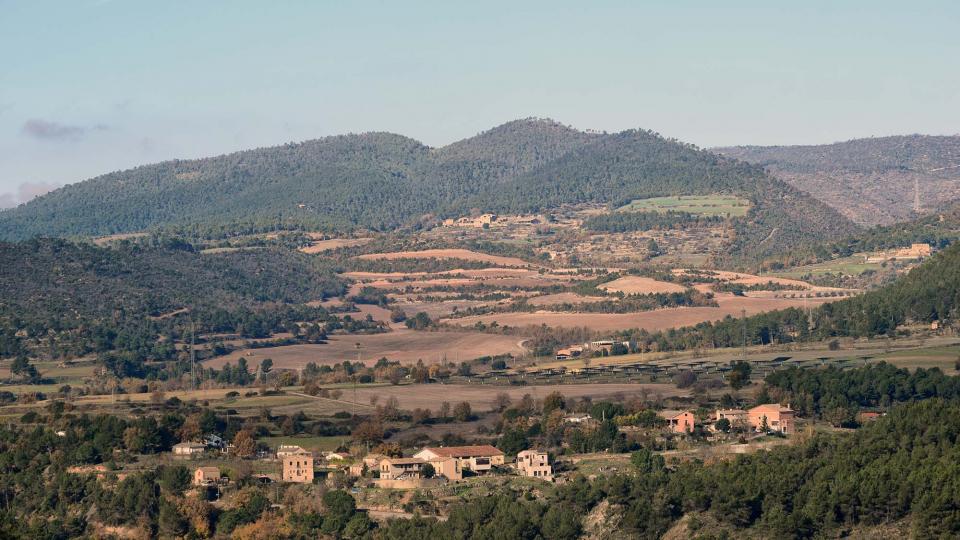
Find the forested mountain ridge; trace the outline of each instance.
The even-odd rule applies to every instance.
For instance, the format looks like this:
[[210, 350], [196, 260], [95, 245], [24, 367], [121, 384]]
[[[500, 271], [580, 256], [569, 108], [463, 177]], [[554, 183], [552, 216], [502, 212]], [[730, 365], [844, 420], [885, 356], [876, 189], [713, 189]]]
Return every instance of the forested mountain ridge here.
[[167, 162], [109, 174], [66, 187], [14, 209], [0, 213], [0, 238], [23, 239], [38, 235], [103, 235], [175, 226], [217, 227], [236, 231], [302, 227], [338, 230], [357, 228], [384, 230], [412, 224], [426, 216], [453, 217], [477, 209], [498, 213], [540, 211], [569, 203], [619, 203], [635, 198], [670, 195], [728, 193], [746, 196], [755, 204], [750, 216], [737, 225], [738, 241], [733, 252], [755, 254], [776, 244], [789, 245], [807, 239], [835, 238], [855, 231], [854, 225], [828, 207], [764, 173], [761, 168], [712, 154], [647, 131], [630, 130], [614, 134], [584, 133], [547, 120], [528, 119], [512, 122], [443, 148], [433, 149], [406, 137], [384, 133], [339, 136], [197, 160]]
[[889, 224], [913, 217], [915, 183], [919, 186], [922, 211], [928, 211], [960, 197], [960, 136], [939, 136], [909, 135], [859, 139], [825, 145], [769, 146], [745, 146], [714, 148], [716, 152], [765, 167], [768, 171], [835, 208], [858, 223], [866, 225]]

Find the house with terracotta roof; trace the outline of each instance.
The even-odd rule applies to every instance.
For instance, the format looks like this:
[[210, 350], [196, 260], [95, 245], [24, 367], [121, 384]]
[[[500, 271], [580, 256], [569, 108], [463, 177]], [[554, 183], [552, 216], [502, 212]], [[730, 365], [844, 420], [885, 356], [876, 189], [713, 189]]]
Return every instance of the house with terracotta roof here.
[[458, 464], [461, 470], [467, 469], [479, 474], [490, 471], [493, 466], [504, 466], [504, 453], [491, 445], [476, 445], [472, 446], [442, 447], [427, 447], [413, 456], [426, 461], [433, 461], [443, 458], [453, 458]]
[[794, 411], [788, 407], [784, 407], [778, 404], [765, 404], [749, 409], [748, 414], [748, 420], [751, 427], [757, 431], [766, 431], [779, 432], [785, 434], [795, 433], [795, 416]]
[[669, 424], [670, 430], [675, 433], [691, 433], [695, 427], [695, 417], [693, 413], [689, 411], [673, 410], [663, 410], [656, 413], [662, 418], [666, 420]]

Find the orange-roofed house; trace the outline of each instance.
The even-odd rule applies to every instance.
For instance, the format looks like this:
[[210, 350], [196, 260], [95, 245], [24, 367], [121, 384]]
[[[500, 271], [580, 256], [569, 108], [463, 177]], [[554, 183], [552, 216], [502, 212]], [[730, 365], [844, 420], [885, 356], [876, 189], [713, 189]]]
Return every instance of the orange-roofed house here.
[[491, 445], [477, 445], [473, 446], [441, 447], [426, 447], [413, 457], [432, 462], [442, 458], [454, 458], [458, 462], [461, 469], [468, 469], [476, 473], [488, 472], [495, 466], [504, 466], [504, 453]]
[[795, 416], [794, 411], [788, 407], [784, 407], [778, 404], [764, 404], [753, 408], [748, 411], [748, 419], [751, 426], [754, 430], [761, 431], [766, 427], [767, 430], [787, 434], [795, 433]]
[[695, 417], [693, 413], [689, 411], [669, 410], [658, 411], [658, 416], [668, 421], [671, 431], [678, 433], [691, 433], [695, 427]]

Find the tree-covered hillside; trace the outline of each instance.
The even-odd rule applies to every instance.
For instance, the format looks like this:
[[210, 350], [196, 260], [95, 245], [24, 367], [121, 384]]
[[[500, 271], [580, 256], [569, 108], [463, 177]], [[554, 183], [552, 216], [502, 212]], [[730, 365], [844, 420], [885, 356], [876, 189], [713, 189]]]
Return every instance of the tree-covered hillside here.
[[827, 207], [764, 173], [760, 168], [718, 156], [646, 131], [631, 130], [615, 134], [583, 133], [547, 120], [520, 120], [442, 148], [432, 149], [403, 136], [381, 133], [339, 136], [197, 160], [166, 162], [113, 173], [60, 189], [20, 207], [0, 213], [0, 238], [23, 239], [38, 235], [102, 235], [168, 227], [184, 227], [233, 232], [303, 227], [342, 230], [357, 228], [384, 230], [420, 222], [424, 217], [454, 217], [477, 209], [501, 213], [540, 210], [570, 203], [616, 203], [649, 196], [727, 193], [749, 197], [755, 205], [750, 215], [738, 225], [739, 235], [735, 253], [756, 254], [776, 244], [791, 245], [804, 239], [837, 237], [852, 232], [855, 226]]
[[279, 320], [305, 315], [291, 311], [290, 305], [304, 312], [303, 303], [345, 293], [345, 286], [323, 261], [290, 250], [262, 249], [212, 254], [196, 253], [190, 245], [175, 240], [156, 246], [125, 243], [112, 249], [54, 239], [39, 239], [16, 243], [0, 242], [0, 328], [0, 358], [14, 356], [25, 351], [25, 347], [42, 346], [50, 356], [74, 356], [93, 351], [153, 349], [159, 337], [190, 316], [200, 331], [230, 331], [252, 336], [268, 334]]
[[911, 135], [861, 139], [826, 145], [796, 146], [740, 146], [714, 149], [722, 154], [765, 167], [771, 172], [837, 209], [855, 221], [866, 225], [889, 224], [913, 217], [915, 183], [919, 184], [922, 211], [929, 211], [947, 202], [960, 198], [960, 136], [933, 136]]
[[779, 268], [810, 264], [861, 253], [905, 247], [915, 243], [925, 243], [936, 249], [942, 249], [960, 240], [960, 204], [951, 204], [931, 214], [915, 219], [887, 225], [872, 227], [836, 241], [812, 244], [806, 248], [785, 249], [770, 256], [763, 264], [768, 267]]

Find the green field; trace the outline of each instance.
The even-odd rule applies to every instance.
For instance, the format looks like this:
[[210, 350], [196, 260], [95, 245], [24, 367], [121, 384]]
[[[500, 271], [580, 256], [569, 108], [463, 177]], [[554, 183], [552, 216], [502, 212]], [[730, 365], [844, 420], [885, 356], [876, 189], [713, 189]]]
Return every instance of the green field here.
[[725, 216], [740, 217], [746, 215], [750, 207], [750, 201], [735, 196], [721, 195], [712, 195], [708, 196], [683, 196], [661, 197], [635, 200], [628, 204], [618, 209], [618, 211], [633, 212], [654, 212], [677, 211], [709, 216]]
[[318, 452], [325, 451], [334, 451], [338, 446], [349, 444], [350, 437], [344, 436], [273, 436], [260, 438], [259, 441], [264, 443], [274, 449], [281, 445], [294, 445], [299, 446], [307, 450]]
[[847, 257], [811, 265], [797, 267], [781, 272], [773, 272], [769, 275], [778, 277], [791, 278], [801, 278], [807, 275], [815, 275], [830, 274], [859, 275], [869, 270], [878, 271], [882, 268], [881, 263], [866, 263], [862, 255], [856, 255]]
[[950, 375], [956, 374], [956, 363], [960, 357], [960, 346], [945, 346], [895, 351], [874, 357], [877, 360], [881, 360], [899, 367], [911, 369], [920, 368], [938, 368]]

